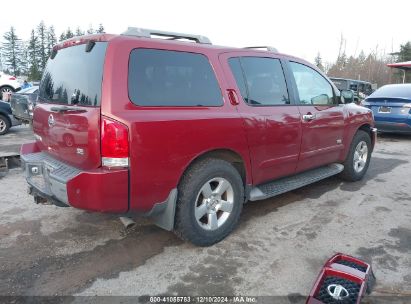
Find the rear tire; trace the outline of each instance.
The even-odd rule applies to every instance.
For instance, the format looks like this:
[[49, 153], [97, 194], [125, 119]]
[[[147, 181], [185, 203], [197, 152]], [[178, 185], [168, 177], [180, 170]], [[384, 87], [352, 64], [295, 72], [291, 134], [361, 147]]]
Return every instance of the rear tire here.
[[2, 115], [0, 115], [0, 135], [2, 135], [6, 134], [11, 126], [10, 122], [8, 118]]
[[346, 159], [344, 163], [344, 170], [340, 173], [340, 177], [345, 180], [350, 182], [361, 180], [364, 176], [369, 166], [370, 161], [371, 157], [372, 146], [371, 141], [369, 134], [362, 130], [358, 130], [353, 139]]
[[242, 179], [239, 173], [229, 162], [223, 160], [210, 158], [199, 161], [189, 168], [183, 176], [178, 189], [178, 197], [176, 209], [175, 227], [174, 231], [179, 237], [196, 245], [201, 246], [209, 246], [218, 242], [225, 238], [235, 227], [239, 220], [243, 205], [244, 199], [244, 188]]

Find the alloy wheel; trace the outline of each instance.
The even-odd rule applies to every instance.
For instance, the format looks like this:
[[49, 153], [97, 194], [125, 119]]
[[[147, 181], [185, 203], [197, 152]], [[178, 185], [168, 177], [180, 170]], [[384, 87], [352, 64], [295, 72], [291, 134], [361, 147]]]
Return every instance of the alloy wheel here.
[[354, 170], [358, 173], [360, 173], [365, 167], [367, 163], [368, 155], [368, 147], [366, 142], [364, 141], [360, 141], [357, 145], [354, 152], [354, 162], [353, 160]]
[[197, 196], [195, 204], [195, 218], [200, 227], [206, 230], [215, 230], [221, 227], [228, 219], [232, 211], [234, 203], [234, 191], [232, 185], [227, 179], [220, 177], [216, 177], [206, 182], [200, 190]]
[[4, 132], [6, 130], [7, 126], [6, 122], [2, 119], [0, 119], [0, 133]]

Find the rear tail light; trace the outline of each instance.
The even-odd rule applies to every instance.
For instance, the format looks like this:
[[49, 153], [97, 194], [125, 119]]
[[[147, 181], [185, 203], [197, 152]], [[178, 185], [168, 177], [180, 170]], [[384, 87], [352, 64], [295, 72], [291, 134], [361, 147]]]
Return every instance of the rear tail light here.
[[16, 80], [16, 77], [13, 76], [8, 79], [10, 80]]
[[101, 129], [101, 145], [102, 165], [108, 167], [128, 167], [129, 163], [129, 147], [128, 128], [121, 123], [107, 118], [102, 116]]

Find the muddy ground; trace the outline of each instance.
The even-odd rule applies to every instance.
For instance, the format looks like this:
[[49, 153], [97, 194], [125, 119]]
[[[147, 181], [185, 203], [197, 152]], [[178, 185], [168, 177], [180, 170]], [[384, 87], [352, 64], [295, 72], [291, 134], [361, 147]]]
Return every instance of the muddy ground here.
[[[346, 183], [335, 177], [268, 200], [246, 204], [238, 227], [225, 241], [208, 248], [199, 248], [178, 239], [173, 233], [161, 230], [146, 220], [139, 220], [134, 230], [124, 233], [122, 225], [116, 217], [67, 208], [35, 205], [26, 191], [26, 183], [20, 168], [14, 168], [0, 180], [0, 295], [197, 295], [278, 295], [282, 296], [307, 295], [325, 260], [338, 251], [371, 261], [378, 281], [372, 294], [411, 294], [411, 136], [385, 136], [380, 137], [368, 172], [363, 181], [355, 183]], [[27, 140], [29, 132], [26, 127], [18, 127], [0, 139], [2, 149], [7, 150], [6, 146], [20, 144], [19, 139]]]

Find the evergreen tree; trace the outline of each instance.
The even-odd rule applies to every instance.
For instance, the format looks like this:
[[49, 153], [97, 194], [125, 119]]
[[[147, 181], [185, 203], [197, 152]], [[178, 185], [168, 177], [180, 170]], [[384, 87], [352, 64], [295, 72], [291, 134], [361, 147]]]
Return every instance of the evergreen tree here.
[[90, 24], [88, 29], [87, 30], [87, 34], [93, 34], [94, 32], [94, 30], [91, 24]]
[[32, 30], [31, 33], [27, 48], [29, 67], [28, 76], [29, 80], [40, 80], [41, 76], [41, 72], [39, 66], [39, 49], [38, 38], [36, 35], [34, 30]]
[[47, 29], [43, 21], [41, 21], [37, 28], [38, 42], [39, 49], [38, 52], [39, 57], [40, 61], [40, 67], [42, 71], [45, 67], [47, 62], [48, 56], [48, 47], [47, 43], [48, 37]]
[[102, 24], [100, 22], [98, 29], [97, 28], [96, 33], [105, 33], [105, 30]]
[[406, 43], [405, 44], [400, 46], [400, 51], [398, 54], [398, 62], [409, 61], [411, 61], [411, 41], [410, 41]]
[[47, 57], [49, 57], [51, 53], [53, 46], [57, 44], [57, 38], [55, 32], [54, 26], [50, 26], [48, 30], [47, 37]]
[[83, 36], [85, 33], [79, 28], [81, 27], [77, 27], [75, 34], [75, 36]]
[[0, 48], [0, 71], [3, 71], [3, 58], [1, 46]]
[[59, 42], [61, 42], [65, 40], [66, 40], [66, 35], [64, 31], [63, 34], [62, 32], [59, 38]]
[[70, 28], [69, 26], [65, 34], [65, 39], [69, 39], [74, 37], [74, 35]]
[[23, 75], [27, 76], [29, 73], [30, 62], [29, 61], [29, 55], [27, 42], [22, 42], [22, 48], [21, 59], [20, 66], [21, 64], [20, 71], [21, 75]]
[[[400, 62], [411, 61], [411, 43], [410, 41], [400, 46], [400, 50], [397, 54], [397, 62]], [[408, 70], [406, 70], [405, 73], [405, 77], [404, 81], [407, 83], [411, 81], [411, 72]], [[397, 71], [396, 74], [397, 78], [402, 79], [403, 79], [403, 71]]]
[[2, 50], [5, 60], [4, 65], [6, 66], [6, 70], [10, 72], [15, 76], [19, 76], [21, 68], [22, 60], [22, 42], [18, 37], [14, 28], [15, 27], [11, 27], [9, 31], [5, 33], [3, 37], [5, 41], [2, 45]]
[[324, 67], [323, 65], [321, 56], [319, 52], [318, 53], [314, 60], [315, 62], [315, 64], [320, 70], [324, 71]]

